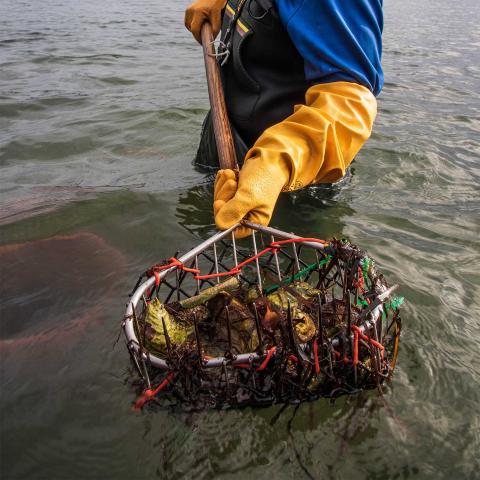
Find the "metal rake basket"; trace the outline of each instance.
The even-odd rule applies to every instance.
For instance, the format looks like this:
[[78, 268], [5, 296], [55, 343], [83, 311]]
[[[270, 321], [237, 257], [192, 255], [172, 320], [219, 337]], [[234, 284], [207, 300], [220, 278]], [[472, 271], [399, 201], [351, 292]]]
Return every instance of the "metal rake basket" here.
[[[218, 233], [183, 255], [152, 267], [139, 279], [126, 310], [123, 327], [132, 360], [142, 380], [143, 394], [137, 402], [138, 408], [153, 399], [159, 402], [221, 407], [309, 400], [321, 397], [333, 397], [367, 388], [380, 387], [392, 374], [397, 357], [400, 331], [399, 298], [386, 303], [397, 286], [389, 288], [383, 276], [377, 272], [373, 261], [363, 252], [347, 241], [333, 240], [329, 242], [313, 238], [304, 238], [272, 228], [246, 222], [242, 222], [225, 231]], [[209, 355], [194, 314], [191, 338], [183, 344], [175, 344], [164, 321], [163, 326], [166, 349], [160, 353], [147, 348], [145, 316], [151, 299], [158, 299], [162, 305], [188, 304], [188, 299], [196, 298], [207, 289], [221, 288], [223, 280], [235, 277], [243, 287], [256, 292], [255, 300], [249, 304], [251, 332], [256, 338], [255, 348], [250, 351], [240, 351], [232, 346], [228, 306], [221, 322], [226, 322], [227, 338], [222, 355]], [[297, 296], [314, 322], [315, 328], [304, 339], [299, 333], [295, 310], [291, 305]], [[290, 297], [284, 307], [275, 307], [278, 322], [276, 334], [266, 323], [270, 295], [281, 291]], [[241, 225], [252, 229], [250, 237], [237, 241], [233, 233]], [[293, 289], [301, 286], [313, 293], [303, 301]]]

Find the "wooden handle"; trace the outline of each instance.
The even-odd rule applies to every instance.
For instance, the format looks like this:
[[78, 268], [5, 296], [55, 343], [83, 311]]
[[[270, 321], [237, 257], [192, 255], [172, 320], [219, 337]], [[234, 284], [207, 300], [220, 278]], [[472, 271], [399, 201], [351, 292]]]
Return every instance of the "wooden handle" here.
[[220, 165], [221, 169], [228, 169], [237, 170], [238, 168], [233, 138], [227, 113], [220, 73], [215, 54], [216, 54], [213, 42], [213, 37], [211, 27], [209, 23], [205, 22], [202, 27], [201, 34], [208, 88], [213, 124]]

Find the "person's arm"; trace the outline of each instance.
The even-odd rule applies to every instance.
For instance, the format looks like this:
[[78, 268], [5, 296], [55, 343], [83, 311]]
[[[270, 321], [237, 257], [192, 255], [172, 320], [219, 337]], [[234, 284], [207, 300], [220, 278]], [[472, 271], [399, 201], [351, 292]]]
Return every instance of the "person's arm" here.
[[[269, 128], [261, 135], [247, 155], [237, 181], [234, 172], [230, 170], [219, 170], [215, 184], [214, 207], [215, 221], [218, 229], [225, 229], [245, 218], [252, 222], [267, 225], [271, 218], [275, 204], [281, 191], [289, 191], [298, 189], [314, 183], [333, 182], [341, 178], [345, 173], [346, 169], [370, 135], [376, 112], [376, 99], [367, 88], [348, 82], [335, 82], [327, 84], [321, 84], [311, 87], [306, 93], [306, 105], [299, 106], [294, 113], [285, 120]], [[247, 228], [237, 232], [239, 237], [249, 234]]]
[[[268, 224], [278, 197], [282, 190], [295, 190], [314, 183], [333, 182], [342, 177], [353, 159], [370, 135], [376, 114], [376, 100], [374, 94], [378, 94], [384, 81], [380, 63], [382, 15], [380, 0], [277, 0], [278, 10], [292, 40], [304, 59], [306, 77], [313, 84], [306, 93], [305, 105], [297, 106], [294, 113], [286, 119], [266, 130], [247, 154], [237, 181], [233, 171], [219, 170], [215, 184], [214, 205], [215, 221], [219, 229], [225, 229], [244, 218], [256, 223]], [[243, 236], [249, 233], [246, 228], [237, 234]]]

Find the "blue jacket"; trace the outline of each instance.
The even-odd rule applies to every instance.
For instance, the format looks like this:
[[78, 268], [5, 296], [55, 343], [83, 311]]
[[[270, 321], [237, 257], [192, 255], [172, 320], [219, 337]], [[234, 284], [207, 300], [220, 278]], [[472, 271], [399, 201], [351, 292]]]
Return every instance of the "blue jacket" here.
[[383, 0], [276, 0], [277, 6], [281, 20], [295, 46], [305, 61], [305, 74], [308, 81], [312, 84], [340, 81], [348, 81], [358, 83], [370, 89], [374, 95], [378, 95], [382, 88], [384, 81], [381, 63], [383, 19]]

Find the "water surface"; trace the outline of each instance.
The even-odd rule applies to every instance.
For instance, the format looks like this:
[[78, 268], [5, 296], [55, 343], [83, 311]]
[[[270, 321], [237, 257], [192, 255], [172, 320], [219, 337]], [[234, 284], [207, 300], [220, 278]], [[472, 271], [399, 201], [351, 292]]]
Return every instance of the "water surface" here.
[[331, 404], [326, 400], [287, 409], [272, 426], [278, 408], [189, 414], [174, 412], [133, 412], [128, 357], [122, 342], [115, 344], [128, 292], [140, 272], [153, 263], [196, 244], [214, 232], [210, 180], [190, 167], [208, 102], [200, 50], [183, 27], [183, 11], [187, 3], [162, 0], [105, 1], [41, 0], [2, 0], [0, 9], [0, 260], [2, 267], [2, 314], [0, 322], [0, 470], [3, 478], [75, 479], [120, 478], [322, 478], [396, 479], [403, 478], [479, 478], [480, 420], [480, 371], [478, 364], [480, 297], [480, 202], [479, 198], [480, 112], [480, 4], [475, 0], [385, 1], [384, 64], [387, 83], [379, 99], [379, 113], [372, 138], [359, 155], [348, 179], [341, 186], [282, 197], [271, 224], [278, 227], [324, 238], [346, 236], [370, 253], [392, 284], [398, 282], [407, 301], [403, 311], [404, 329], [397, 371], [392, 385], [383, 399], [373, 392]]

